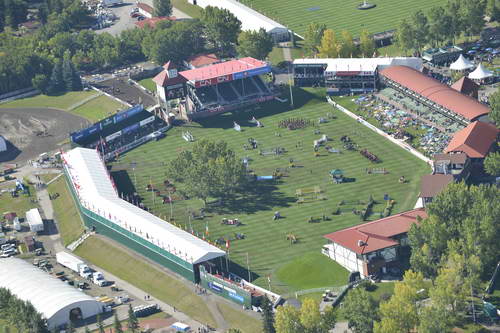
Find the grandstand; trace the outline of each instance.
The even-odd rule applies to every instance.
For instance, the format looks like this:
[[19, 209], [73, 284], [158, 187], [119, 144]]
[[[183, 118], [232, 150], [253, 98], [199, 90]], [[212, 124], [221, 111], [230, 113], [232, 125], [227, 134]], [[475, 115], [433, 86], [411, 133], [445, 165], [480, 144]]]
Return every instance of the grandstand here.
[[127, 110], [125, 110], [96, 123], [89, 127], [70, 134], [71, 143], [73, 147], [82, 147], [96, 149], [102, 154], [106, 161], [141, 144], [158, 137], [158, 132], [165, 132], [170, 126], [162, 119], [145, 110], [142, 105], [137, 105]]
[[331, 95], [344, 95], [354, 93], [369, 93], [377, 90], [379, 81], [378, 72], [382, 69], [397, 65], [403, 65], [420, 71], [422, 67], [422, 60], [419, 58], [409, 57], [411, 58], [399, 57], [397, 58], [342, 58], [320, 59], [297, 59], [293, 61], [294, 77], [294, 82], [296, 86], [305, 87], [312, 87], [319, 86], [327, 88], [327, 92]]
[[275, 98], [272, 89], [258, 76], [271, 72], [271, 67], [264, 62], [248, 57], [179, 72], [169, 62], [164, 67], [164, 71], [160, 73], [153, 79], [157, 86], [158, 94], [163, 103], [171, 99], [182, 98], [180, 105], [181, 116], [186, 119], [192, 119], [204, 117], [230, 111], [266, 101]]
[[466, 126], [471, 122], [476, 120], [480, 120], [490, 112], [489, 108], [471, 97], [467, 96], [444, 84], [412, 68], [405, 66], [394, 66], [380, 70], [380, 77], [383, 84], [396, 90], [416, 101], [445, 116]]

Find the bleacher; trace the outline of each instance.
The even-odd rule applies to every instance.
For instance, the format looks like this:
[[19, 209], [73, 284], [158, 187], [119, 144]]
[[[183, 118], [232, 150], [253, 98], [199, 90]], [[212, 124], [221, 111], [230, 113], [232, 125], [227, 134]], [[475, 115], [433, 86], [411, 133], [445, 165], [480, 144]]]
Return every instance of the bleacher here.
[[232, 84], [231, 82], [227, 82], [225, 83], [219, 84], [216, 89], [218, 89], [219, 93], [226, 102], [232, 102], [238, 100], [239, 97], [236, 94], [231, 86]]
[[212, 104], [217, 103], [218, 99], [218, 98], [213, 86], [207, 86], [205, 87], [201, 87], [197, 89], [196, 90], [196, 94], [198, 98], [203, 105], [208, 105]]
[[254, 81], [254, 82], [260, 89], [262, 93], [269, 93], [269, 90], [265, 83], [264, 83], [260, 77], [251, 77], [253, 78], [249, 78]]

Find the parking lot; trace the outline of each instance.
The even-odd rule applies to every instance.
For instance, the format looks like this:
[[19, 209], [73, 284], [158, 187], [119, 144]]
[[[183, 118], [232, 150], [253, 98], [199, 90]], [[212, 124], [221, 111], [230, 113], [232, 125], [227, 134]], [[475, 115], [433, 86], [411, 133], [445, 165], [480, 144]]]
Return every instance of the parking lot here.
[[132, 105], [139, 104], [143, 104], [145, 108], [156, 104], [155, 98], [134, 85], [128, 82], [127, 77], [119, 77], [99, 82], [94, 84], [95, 87], [120, 99], [123, 100]]
[[[107, 32], [113, 35], [118, 35], [121, 31], [133, 28], [135, 28], [135, 22], [137, 22], [137, 18], [132, 18], [130, 14], [136, 3], [135, 1], [125, 0], [121, 5], [109, 8], [109, 9], [116, 17], [116, 19], [112, 25], [103, 29], [96, 30], [96, 33], [102, 33]], [[173, 7], [172, 15], [179, 19], [180, 18], [190, 18], [189, 16]], [[145, 0], [140, 2], [142, 2], [152, 6], [154, 1], [150, 0]]]

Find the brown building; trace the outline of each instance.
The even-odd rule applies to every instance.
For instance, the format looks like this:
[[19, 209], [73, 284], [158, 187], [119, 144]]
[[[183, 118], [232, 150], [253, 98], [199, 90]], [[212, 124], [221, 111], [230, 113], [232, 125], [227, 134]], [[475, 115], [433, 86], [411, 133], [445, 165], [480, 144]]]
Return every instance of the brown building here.
[[461, 93], [468, 96], [478, 99], [478, 97], [479, 85], [464, 75], [463, 77], [454, 83], [451, 87], [452, 88]]
[[438, 195], [446, 186], [454, 181], [454, 177], [450, 174], [431, 174], [422, 176], [421, 180], [421, 184], [420, 197], [422, 199], [422, 203], [424, 207], [428, 204], [432, 202], [434, 197]]
[[465, 128], [455, 133], [453, 137], [445, 150], [445, 153], [456, 152], [461, 152], [466, 154], [470, 158], [473, 163], [482, 163], [483, 159], [492, 151], [496, 150], [496, 144], [498, 137], [499, 130], [494, 125], [483, 122], [477, 121], [470, 124]]

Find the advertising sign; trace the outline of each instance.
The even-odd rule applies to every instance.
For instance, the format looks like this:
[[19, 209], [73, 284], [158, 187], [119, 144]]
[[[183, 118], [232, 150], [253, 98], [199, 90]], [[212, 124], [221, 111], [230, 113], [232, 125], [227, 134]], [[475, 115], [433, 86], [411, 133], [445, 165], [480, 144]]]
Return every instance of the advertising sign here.
[[97, 124], [92, 125], [91, 127], [87, 128], [88, 134], [89, 135], [96, 133], [99, 131], [100, 131], [100, 124], [97, 123]]
[[122, 130], [122, 134], [125, 134], [133, 131], [139, 128], [139, 123], [136, 123], [132, 125], [127, 127]]
[[212, 282], [208, 282], [208, 286], [215, 291], [220, 293], [221, 291], [222, 293], [223, 289]]
[[241, 72], [235, 73], [233, 74], [233, 78], [234, 80], [263, 74], [267, 73], [271, 71], [271, 67], [267, 65], [266, 66]]
[[229, 75], [225, 75], [209, 79], [196, 81], [195, 83], [195, 87], [197, 88], [205, 86], [209, 86], [218, 84], [220, 83], [232, 81], [234, 78], [233, 79], [233, 74], [227, 74]]
[[113, 117], [110, 117], [105, 119], [100, 122], [101, 129], [103, 129], [114, 123], [113, 121]]
[[119, 132], [116, 132], [110, 135], [105, 138], [106, 142], [110, 142], [110, 141], [115, 139], [119, 137], [120, 135], [121, 137], [121, 131], [117, 131]]
[[142, 111], [143, 110], [143, 106], [141, 105], [137, 105], [127, 110], [123, 111], [119, 113], [114, 116], [114, 122], [115, 124], [120, 122]]
[[228, 295], [233, 299], [240, 302], [240, 303], [244, 303], [244, 297], [241, 296], [235, 293], [229, 292]]
[[141, 127], [146, 125], [154, 121], [155, 120], [155, 116], [150, 116], [152, 117], [149, 117], [139, 122], [139, 124]]

